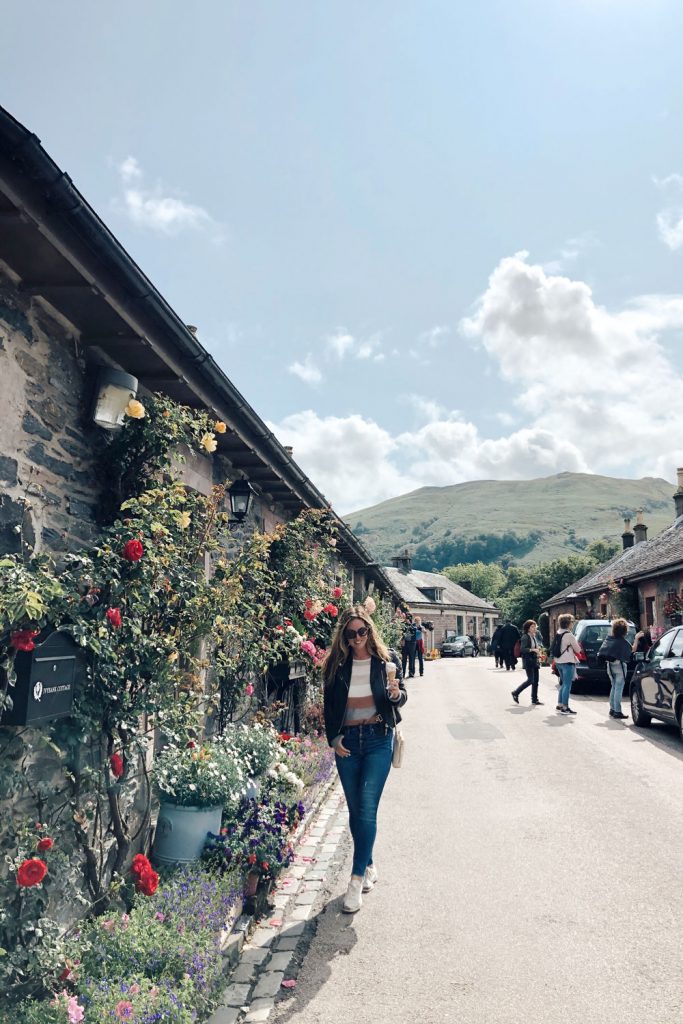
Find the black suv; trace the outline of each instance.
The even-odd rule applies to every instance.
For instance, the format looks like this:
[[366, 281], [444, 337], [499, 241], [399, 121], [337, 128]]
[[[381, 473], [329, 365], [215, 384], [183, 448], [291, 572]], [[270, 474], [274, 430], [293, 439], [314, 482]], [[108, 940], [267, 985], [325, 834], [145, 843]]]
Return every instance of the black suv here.
[[[612, 621], [604, 619], [582, 619], [575, 622], [573, 632], [582, 649], [582, 654], [577, 655], [576, 674], [577, 683], [599, 683], [609, 688], [611, 684], [607, 672], [605, 661], [598, 661], [597, 653], [605, 639], [611, 635]], [[629, 623], [626, 639], [632, 645], [637, 630], [633, 623]], [[632, 677], [634, 666], [634, 661], [627, 666], [627, 681]]]
[[683, 741], [683, 627], [674, 627], [668, 631], [653, 645], [644, 661], [637, 663], [630, 687], [630, 696], [633, 722], [635, 726], [645, 727], [655, 718], [671, 724], [677, 724]]

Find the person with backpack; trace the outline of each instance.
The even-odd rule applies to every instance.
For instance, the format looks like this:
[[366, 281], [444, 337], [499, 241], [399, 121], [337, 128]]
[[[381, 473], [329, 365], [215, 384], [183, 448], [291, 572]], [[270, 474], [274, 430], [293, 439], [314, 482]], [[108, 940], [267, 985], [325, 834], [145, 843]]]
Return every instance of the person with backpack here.
[[[521, 654], [521, 635], [519, 630], [508, 617], [502, 627], [498, 642], [499, 651], [507, 671], [516, 669], [517, 659]], [[516, 647], [520, 644], [519, 648]]]
[[551, 650], [551, 654], [560, 679], [560, 687], [558, 695], [558, 703], [556, 709], [560, 714], [573, 715], [577, 712], [569, 707], [569, 700], [572, 684], [576, 676], [576, 668], [577, 656], [581, 651], [580, 645], [571, 629], [574, 620], [572, 614], [561, 614], [558, 620], [558, 630], [554, 638]]
[[406, 666], [408, 667], [410, 679], [415, 677], [415, 661], [416, 657], [418, 633], [417, 628], [412, 620], [412, 616], [408, 615], [403, 629], [402, 652], [402, 671], [404, 678], [406, 673]]
[[611, 682], [610, 701], [610, 717], [618, 719], [625, 719], [629, 716], [621, 711], [621, 703], [623, 691], [626, 680], [627, 666], [632, 656], [632, 648], [626, 637], [628, 630], [628, 622], [623, 618], [615, 618], [612, 623], [611, 635], [604, 640], [597, 654], [598, 659], [606, 662], [607, 672]]

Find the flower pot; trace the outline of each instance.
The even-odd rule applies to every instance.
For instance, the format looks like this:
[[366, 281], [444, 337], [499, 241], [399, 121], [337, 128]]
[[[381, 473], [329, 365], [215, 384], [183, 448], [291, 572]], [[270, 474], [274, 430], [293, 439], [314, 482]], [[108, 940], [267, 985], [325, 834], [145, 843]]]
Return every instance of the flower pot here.
[[162, 803], [157, 824], [153, 848], [153, 858], [155, 862], [164, 865], [187, 863], [199, 859], [203, 850], [208, 832], [216, 834], [220, 832], [222, 813], [222, 806], [203, 808]]
[[260, 876], [259, 872], [250, 871], [245, 880], [244, 893], [245, 897], [254, 897], [256, 894], [259, 882]]

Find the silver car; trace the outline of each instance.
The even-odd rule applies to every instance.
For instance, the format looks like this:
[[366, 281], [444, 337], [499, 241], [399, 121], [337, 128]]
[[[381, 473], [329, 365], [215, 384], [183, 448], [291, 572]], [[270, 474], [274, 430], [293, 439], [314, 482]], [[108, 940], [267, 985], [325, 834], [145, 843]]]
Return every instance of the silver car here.
[[442, 657], [473, 657], [475, 653], [474, 645], [468, 636], [457, 636], [443, 642], [441, 648], [441, 653]]

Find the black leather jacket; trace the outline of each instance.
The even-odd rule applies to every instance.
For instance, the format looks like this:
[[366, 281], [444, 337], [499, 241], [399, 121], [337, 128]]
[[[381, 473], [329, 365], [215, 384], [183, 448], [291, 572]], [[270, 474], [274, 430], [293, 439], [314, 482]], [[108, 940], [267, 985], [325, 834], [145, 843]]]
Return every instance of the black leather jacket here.
[[[353, 657], [349, 656], [346, 661], [339, 669], [332, 683], [324, 688], [324, 710], [327, 741], [331, 746], [334, 739], [343, 733], [342, 725], [346, 709]], [[400, 677], [400, 668], [397, 672], [397, 678], [399, 682], [400, 696], [398, 701], [389, 701], [386, 692], [386, 677], [383, 660], [373, 655], [371, 659], [370, 679], [371, 687], [377, 710], [383, 721], [391, 729], [402, 719], [399, 710], [407, 701], [407, 695], [403, 681]]]

